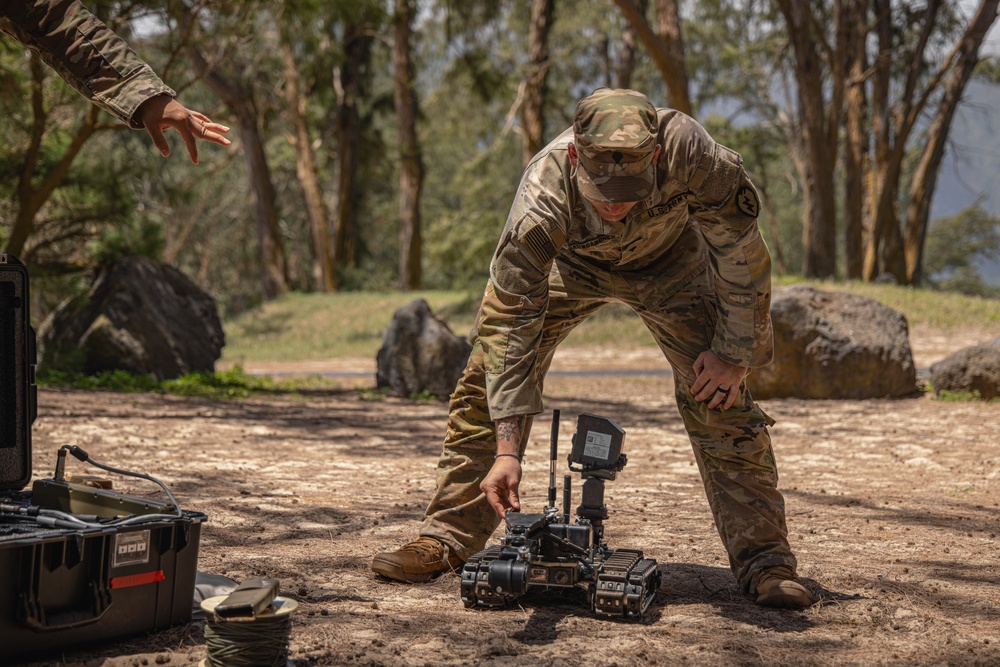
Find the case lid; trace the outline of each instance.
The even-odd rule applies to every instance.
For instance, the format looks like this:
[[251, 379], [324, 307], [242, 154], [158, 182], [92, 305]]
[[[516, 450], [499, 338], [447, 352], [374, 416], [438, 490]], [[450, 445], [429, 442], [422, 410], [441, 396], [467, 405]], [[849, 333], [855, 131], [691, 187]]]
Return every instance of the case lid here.
[[13, 255], [0, 253], [0, 490], [19, 490], [27, 484], [31, 477], [31, 427], [37, 414], [37, 387], [35, 383], [36, 346], [35, 333], [30, 324], [29, 278], [27, 268]]

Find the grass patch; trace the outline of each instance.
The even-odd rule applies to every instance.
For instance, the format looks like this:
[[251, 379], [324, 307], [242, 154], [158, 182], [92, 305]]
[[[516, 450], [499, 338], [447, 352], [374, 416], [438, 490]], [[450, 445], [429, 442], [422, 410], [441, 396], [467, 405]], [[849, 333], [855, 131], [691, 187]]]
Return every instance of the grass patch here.
[[192, 373], [173, 379], [161, 381], [150, 375], [136, 375], [121, 370], [107, 371], [92, 375], [54, 371], [39, 371], [38, 382], [41, 386], [94, 390], [98, 389], [126, 393], [151, 392], [214, 399], [239, 399], [262, 395], [297, 395], [304, 390], [329, 389], [337, 388], [336, 383], [318, 376], [276, 381], [270, 377], [247, 374], [242, 367], [237, 366], [225, 371]]
[[854, 281], [806, 281], [800, 278], [783, 278], [775, 281], [775, 285], [786, 286], [796, 284], [809, 284], [819, 289], [851, 293], [871, 298], [904, 314], [910, 326], [923, 325], [946, 332], [971, 329], [1000, 330], [1000, 300], [957, 293]]
[[[223, 360], [235, 363], [267, 361], [303, 361], [342, 358], [374, 358], [381, 344], [381, 338], [396, 309], [417, 298], [425, 298], [435, 313], [458, 335], [467, 335], [474, 323], [480, 294], [467, 291], [426, 291], [409, 293], [393, 292], [314, 294], [289, 294], [225, 322], [227, 345], [223, 352]], [[806, 283], [824, 290], [854, 293], [874, 299], [904, 314], [910, 326], [923, 325], [946, 332], [964, 330], [1000, 330], [1000, 300], [898, 286], [855, 282], [807, 281], [800, 278], [775, 279], [775, 287]], [[655, 343], [639, 318], [623, 304], [610, 304], [573, 330], [564, 346], [611, 345], [622, 347], [651, 346]]]
[[990, 403], [1000, 403], [1000, 398], [984, 399], [978, 390], [973, 390], [970, 392], [962, 392], [942, 390], [933, 394], [933, 399], [945, 402], [967, 402]]
[[359, 292], [328, 294], [288, 294], [225, 322], [227, 343], [221, 360], [236, 363], [252, 361], [288, 361], [359, 357], [374, 357], [381, 344], [383, 332], [397, 309], [417, 298], [426, 298], [432, 310], [458, 335], [466, 335], [473, 325], [479, 298], [462, 291], [426, 291], [422, 292]]

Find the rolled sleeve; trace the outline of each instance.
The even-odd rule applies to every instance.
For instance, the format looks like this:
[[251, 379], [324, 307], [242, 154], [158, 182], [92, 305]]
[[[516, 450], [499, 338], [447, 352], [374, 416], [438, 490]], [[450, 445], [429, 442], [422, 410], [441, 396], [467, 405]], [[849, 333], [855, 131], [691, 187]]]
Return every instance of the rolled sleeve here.
[[80, 94], [134, 129], [143, 128], [135, 113], [140, 105], [148, 99], [163, 94], [176, 95], [127, 44], [78, 1], [58, 0], [37, 0], [33, 2], [9, 3], [0, 12], [0, 29], [34, 51]]
[[542, 411], [541, 379], [537, 373], [538, 351], [548, 300], [548, 275], [557, 251], [565, 242], [568, 222], [565, 173], [558, 159], [550, 154], [528, 167], [524, 175], [491, 265], [490, 278], [480, 312], [477, 335], [484, 350], [487, 400], [491, 418], [495, 420], [512, 416], [536, 414]]
[[715, 272], [718, 314], [712, 348], [715, 353], [728, 362], [747, 367], [759, 367], [770, 363], [773, 357], [773, 335], [769, 311], [771, 295], [771, 268], [770, 255], [758, 228], [759, 199], [756, 189], [743, 168], [740, 155], [716, 143], [702, 155], [690, 186], [695, 196], [690, 213], [699, 225], [708, 244]]

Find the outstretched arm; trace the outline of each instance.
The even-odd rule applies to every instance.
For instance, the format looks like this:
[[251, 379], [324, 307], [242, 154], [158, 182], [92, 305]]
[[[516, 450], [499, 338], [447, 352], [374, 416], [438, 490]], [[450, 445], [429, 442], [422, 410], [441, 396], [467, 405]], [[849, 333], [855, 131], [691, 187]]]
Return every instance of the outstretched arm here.
[[170, 127], [180, 132], [193, 162], [197, 163], [196, 138], [228, 146], [229, 140], [222, 136], [229, 128], [212, 122], [202, 114], [188, 109], [174, 99], [175, 94], [125, 42], [77, 0], [29, 0], [31, 1], [0, 3], [0, 29], [34, 51], [80, 94], [134, 129], [146, 129], [162, 154], [169, 155], [169, 148], [162, 135], [162, 129]]

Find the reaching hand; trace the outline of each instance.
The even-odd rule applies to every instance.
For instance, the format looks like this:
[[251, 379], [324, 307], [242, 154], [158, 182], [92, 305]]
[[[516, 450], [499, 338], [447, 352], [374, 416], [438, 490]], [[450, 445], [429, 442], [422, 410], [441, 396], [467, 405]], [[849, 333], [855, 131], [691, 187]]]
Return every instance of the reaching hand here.
[[222, 135], [229, 132], [229, 127], [213, 122], [202, 113], [188, 109], [179, 102], [168, 95], [159, 95], [143, 102], [139, 107], [138, 111], [141, 122], [163, 156], [167, 157], [170, 153], [169, 145], [161, 131], [166, 128], [172, 128], [180, 133], [189, 153], [192, 163], [198, 164], [198, 155], [196, 139], [209, 141], [225, 146], [230, 145], [231, 141]]
[[707, 406], [711, 409], [719, 408], [726, 411], [733, 406], [739, 393], [739, 387], [748, 372], [748, 368], [732, 364], [723, 360], [712, 351], [708, 350], [700, 354], [693, 366], [696, 378], [691, 390], [696, 401], [707, 402]]
[[522, 474], [521, 465], [517, 458], [509, 456], [504, 456], [496, 459], [491, 469], [480, 485], [480, 489], [484, 492], [489, 503], [501, 518], [505, 517], [505, 512], [508, 508], [516, 510], [520, 509], [518, 489]]

